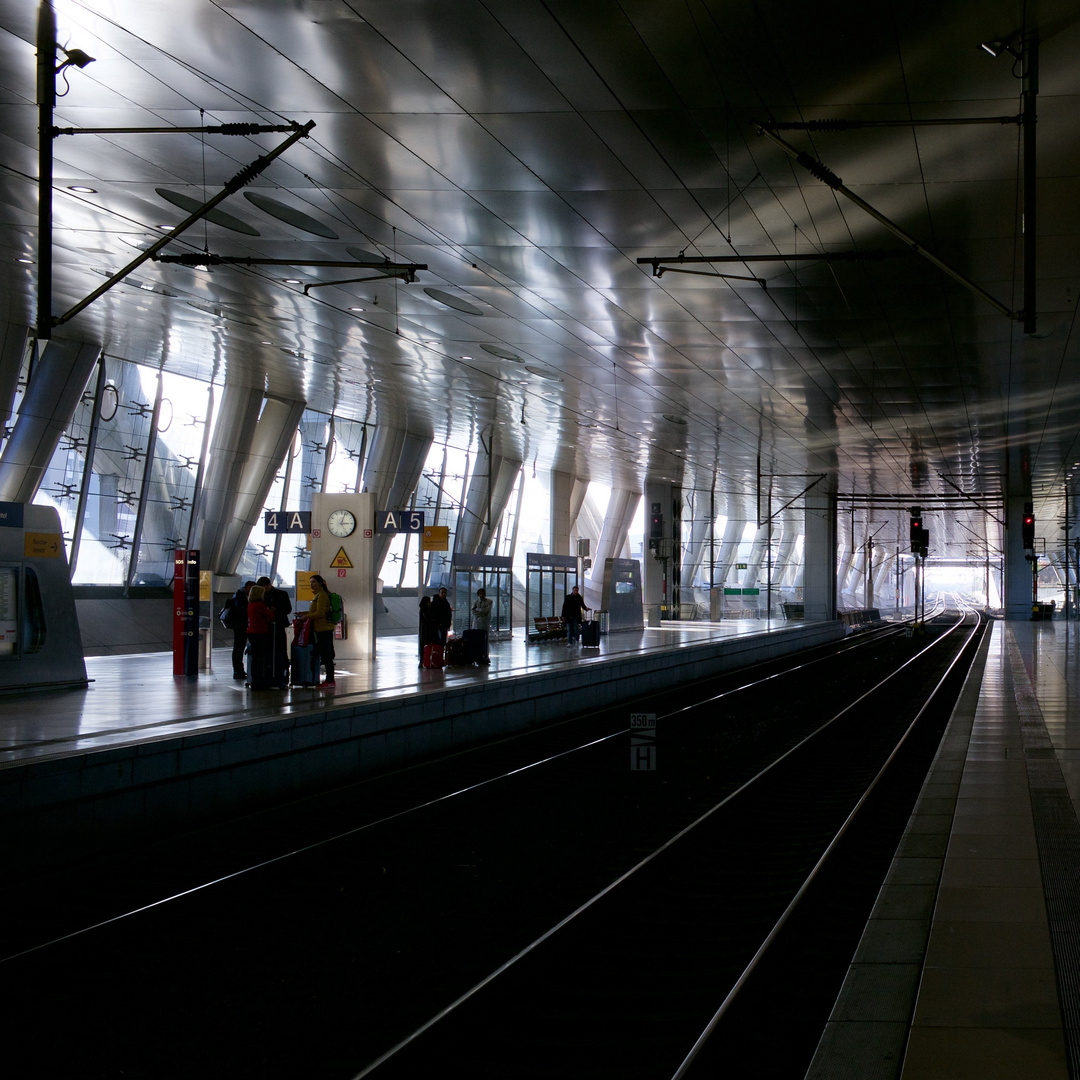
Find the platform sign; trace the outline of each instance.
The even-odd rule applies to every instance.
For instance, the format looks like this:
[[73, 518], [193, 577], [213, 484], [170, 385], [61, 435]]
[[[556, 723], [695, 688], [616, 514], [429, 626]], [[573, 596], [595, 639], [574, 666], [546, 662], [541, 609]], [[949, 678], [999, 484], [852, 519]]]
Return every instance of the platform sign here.
[[287, 533], [311, 533], [311, 511], [281, 511], [264, 511], [264, 533], [268, 534]]
[[426, 552], [449, 550], [449, 526], [430, 526], [424, 528], [422, 538], [422, 550]]
[[396, 534], [405, 533], [423, 533], [424, 527], [425, 515], [423, 511], [377, 511], [375, 515], [375, 532]]
[[632, 713], [630, 719], [631, 744], [630, 749], [630, 771], [656, 771], [656, 713]]
[[64, 552], [63, 539], [59, 534], [24, 532], [24, 557], [37, 559], [61, 557]]
[[296, 598], [298, 602], [306, 602], [310, 603], [314, 598], [314, 592], [310, 581], [313, 571], [296, 571]]

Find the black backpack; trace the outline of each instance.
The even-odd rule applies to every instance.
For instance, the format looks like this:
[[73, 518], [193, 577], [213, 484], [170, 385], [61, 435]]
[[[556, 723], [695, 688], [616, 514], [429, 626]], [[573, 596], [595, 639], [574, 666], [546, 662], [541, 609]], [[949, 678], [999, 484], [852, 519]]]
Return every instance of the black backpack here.
[[218, 616], [219, 620], [224, 628], [229, 629], [236, 629], [236, 619], [238, 614], [235, 602], [235, 596], [230, 596], [226, 601]]

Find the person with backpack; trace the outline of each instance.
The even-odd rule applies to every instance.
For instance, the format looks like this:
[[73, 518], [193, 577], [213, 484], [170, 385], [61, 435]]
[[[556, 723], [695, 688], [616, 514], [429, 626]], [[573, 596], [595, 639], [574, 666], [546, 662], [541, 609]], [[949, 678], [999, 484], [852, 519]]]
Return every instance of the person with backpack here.
[[246, 681], [245, 664], [245, 650], [247, 643], [247, 633], [248, 619], [247, 615], [248, 593], [255, 583], [249, 580], [241, 586], [225, 605], [228, 615], [227, 627], [233, 631], [232, 663], [234, 680]]
[[334, 627], [340, 619], [340, 611], [336, 621], [333, 618], [331, 595], [326, 582], [319, 574], [312, 574], [310, 582], [314, 597], [307, 612], [297, 614], [297, 620], [310, 620], [315, 639], [314, 646], [314, 670], [317, 678], [320, 665], [326, 667], [326, 679], [319, 685], [329, 688], [335, 687], [334, 657]]

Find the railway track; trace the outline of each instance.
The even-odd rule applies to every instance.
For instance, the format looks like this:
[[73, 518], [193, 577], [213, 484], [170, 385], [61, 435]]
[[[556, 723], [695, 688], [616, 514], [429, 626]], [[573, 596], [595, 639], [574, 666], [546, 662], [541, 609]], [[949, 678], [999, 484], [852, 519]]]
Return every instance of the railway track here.
[[[525, 759], [519, 741], [464, 756], [440, 779], [388, 778], [213, 834], [190, 838], [180, 858], [148, 857], [142, 880], [97, 903], [98, 919], [45, 916], [5, 947], [0, 979], [22, 987], [23, 1021], [34, 1029], [33, 1003], [51, 999], [71, 1012], [77, 1050], [46, 1046], [26, 1075], [170, 1075], [363, 1076], [420, 1075], [452, 1055], [473, 1075], [671, 1076], [684, 1060], [749, 960], [819, 856], [791, 828], [766, 789], [804, 788], [800, 826], [831, 839], [845, 803], [806, 756], [815, 743], [823, 759], [857, 757], [851, 739], [886, 726], [852, 710], [811, 739], [828, 687], [840, 685], [856, 698], [905, 656], [905, 685], [943, 649], [904, 637], [902, 632], [850, 642], [837, 657], [806, 657], [791, 680], [771, 668], [646, 702], [660, 712], [659, 768], [652, 774], [629, 774], [625, 718], [598, 716], [537, 734]], [[105, 1028], [124, 1049], [112, 1059], [96, 1035]], [[723, 1025], [719, 1020], [694, 1057], [707, 1056]], [[166, 1051], [170, 1030], [199, 1033]], [[7, 904], [28, 904], [26, 889]], [[783, 848], [784, 874], [774, 865]]]

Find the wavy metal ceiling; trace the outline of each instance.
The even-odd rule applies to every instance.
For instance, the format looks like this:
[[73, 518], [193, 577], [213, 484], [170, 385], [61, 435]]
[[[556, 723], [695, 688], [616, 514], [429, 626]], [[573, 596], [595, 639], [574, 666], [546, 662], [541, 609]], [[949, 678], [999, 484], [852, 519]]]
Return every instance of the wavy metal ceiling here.
[[[835, 467], [855, 506], [951, 505], [940, 517], [950, 556], [997, 546], [1008, 455], [1029, 470], [1043, 532], [1050, 536], [1080, 451], [1080, 386], [1074, 325], [1079, 292], [1080, 30], [1072, 3], [1042, 3], [1026, 29], [1039, 35], [1036, 333], [930, 263], [754, 126], [837, 119], [899, 122], [849, 131], [780, 130], [787, 144], [824, 163], [850, 190], [1010, 312], [1023, 308], [1022, 138], [1019, 124], [913, 126], [915, 120], [1018, 115], [1025, 65], [978, 47], [1022, 30], [1023, 5], [998, 1], [887, 6], [577, 0], [168, 0], [55, 0], [59, 43], [97, 58], [62, 74], [55, 125], [76, 128], [316, 123], [310, 134], [165, 250], [284, 262], [199, 269], [150, 261], [55, 332], [104, 343], [105, 352], [206, 379], [242, 381], [347, 417], [423, 429], [460, 446], [493, 429], [496, 452], [626, 487], [666, 477], [691, 487], [795, 497], [810, 477]], [[286, 135], [66, 134], [55, 139], [54, 316], [64, 313]], [[35, 322], [36, 259], [35, 4], [0, 0], [2, 309], [9, 323]], [[315, 262], [382, 261], [426, 266], [415, 279], [323, 284], [373, 273]], [[682, 263], [657, 276], [647, 258], [719, 260]], [[827, 262], [813, 255], [879, 252], [889, 257]]]

